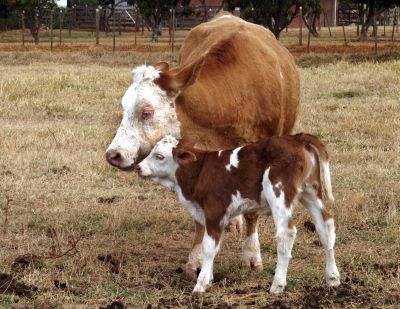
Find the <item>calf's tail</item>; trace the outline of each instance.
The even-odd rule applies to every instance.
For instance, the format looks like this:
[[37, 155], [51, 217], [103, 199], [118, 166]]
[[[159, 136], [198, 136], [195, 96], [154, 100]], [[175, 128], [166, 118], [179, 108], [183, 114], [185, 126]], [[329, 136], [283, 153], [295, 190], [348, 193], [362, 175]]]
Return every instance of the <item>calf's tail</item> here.
[[332, 202], [334, 202], [334, 198], [332, 190], [329, 155], [326, 148], [324, 144], [315, 136], [308, 134], [301, 133], [294, 136], [297, 140], [304, 144], [307, 150], [311, 150], [316, 156], [318, 160], [317, 164], [319, 164], [320, 170], [322, 174], [323, 182], [326, 195], [328, 199]]

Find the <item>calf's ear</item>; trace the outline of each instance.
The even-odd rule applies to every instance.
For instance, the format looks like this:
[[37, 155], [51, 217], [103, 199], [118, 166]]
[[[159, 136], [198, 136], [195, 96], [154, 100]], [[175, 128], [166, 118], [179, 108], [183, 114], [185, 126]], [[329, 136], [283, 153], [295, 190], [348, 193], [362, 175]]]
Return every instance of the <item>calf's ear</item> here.
[[159, 62], [155, 64], [154, 67], [161, 72], [168, 72], [169, 70], [169, 64], [166, 62]]
[[197, 159], [196, 155], [192, 152], [185, 150], [177, 148], [174, 148], [173, 153], [173, 155], [175, 159], [180, 165], [184, 166], [191, 163], [196, 161]]

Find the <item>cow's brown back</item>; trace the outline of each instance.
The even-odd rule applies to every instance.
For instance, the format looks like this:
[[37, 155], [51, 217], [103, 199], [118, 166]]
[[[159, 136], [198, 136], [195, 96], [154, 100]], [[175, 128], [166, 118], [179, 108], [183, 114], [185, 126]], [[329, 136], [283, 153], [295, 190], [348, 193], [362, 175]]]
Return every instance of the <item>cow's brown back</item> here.
[[181, 122], [183, 135], [192, 136], [197, 140], [201, 141], [198, 146], [209, 149], [233, 147], [237, 145], [256, 141], [269, 136], [287, 134], [291, 132], [295, 122], [299, 100], [299, 76], [294, 60], [286, 48], [277, 41], [271, 32], [260, 26], [245, 21], [232, 15], [223, 18], [219, 15], [213, 20], [193, 28], [189, 33], [180, 52], [180, 67], [187, 66], [206, 55], [204, 64], [195, 82], [181, 93], [177, 99], [177, 108], [178, 117]]

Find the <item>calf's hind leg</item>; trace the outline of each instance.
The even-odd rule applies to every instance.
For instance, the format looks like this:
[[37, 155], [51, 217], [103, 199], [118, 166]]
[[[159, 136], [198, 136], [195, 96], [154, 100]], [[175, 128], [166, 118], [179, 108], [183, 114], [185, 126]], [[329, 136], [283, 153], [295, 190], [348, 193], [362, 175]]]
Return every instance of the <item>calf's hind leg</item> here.
[[326, 281], [328, 286], [336, 286], [340, 285], [340, 275], [336, 263], [334, 253], [335, 238], [336, 238], [334, 221], [327, 210], [324, 207], [322, 201], [312, 189], [307, 189], [300, 200], [306, 208], [307, 208], [311, 215], [321, 242], [325, 251], [325, 273]]
[[263, 180], [263, 194], [270, 206], [276, 230], [277, 252], [277, 263], [273, 282], [270, 288], [270, 293], [279, 293], [283, 292], [286, 285], [286, 280], [287, 270], [291, 256], [291, 252], [297, 232], [296, 228], [293, 224], [291, 217], [292, 213], [292, 207], [287, 207], [285, 203], [285, 199], [283, 190], [277, 193], [273, 190], [273, 187], [268, 177], [268, 169]]
[[257, 271], [261, 271], [263, 267], [262, 262], [258, 233], [258, 223], [257, 221], [258, 217], [258, 213], [248, 213], [244, 215], [246, 222], [246, 238], [242, 248], [243, 260], [244, 264], [252, 269]]

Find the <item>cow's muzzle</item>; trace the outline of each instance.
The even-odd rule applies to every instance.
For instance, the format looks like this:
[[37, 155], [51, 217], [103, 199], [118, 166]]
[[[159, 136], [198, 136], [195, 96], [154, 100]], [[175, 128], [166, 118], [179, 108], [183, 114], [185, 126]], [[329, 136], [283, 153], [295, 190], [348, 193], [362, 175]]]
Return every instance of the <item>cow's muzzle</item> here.
[[125, 171], [129, 171], [133, 170], [135, 166], [134, 161], [125, 159], [123, 155], [119, 150], [111, 149], [106, 151], [106, 159], [109, 164], [118, 168]]

